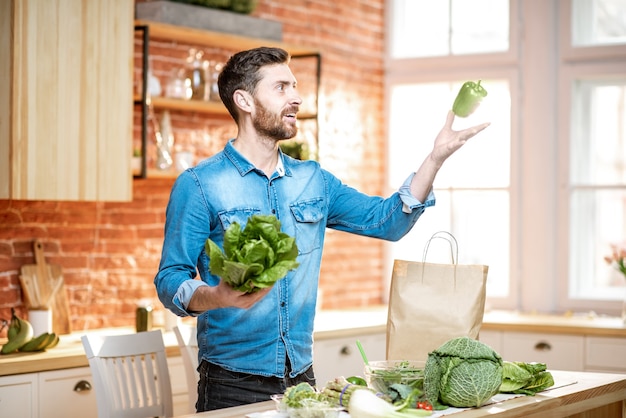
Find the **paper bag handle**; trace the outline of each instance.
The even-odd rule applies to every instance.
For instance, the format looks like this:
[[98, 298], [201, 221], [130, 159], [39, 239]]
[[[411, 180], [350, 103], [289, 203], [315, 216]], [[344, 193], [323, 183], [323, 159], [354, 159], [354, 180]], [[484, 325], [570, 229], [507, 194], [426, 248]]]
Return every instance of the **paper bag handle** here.
[[432, 240], [437, 238], [446, 240], [450, 245], [452, 264], [458, 264], [458, 243], [455, 237], [450, 233], [446, 231], [439, 231], [434, 233], [431, 237], [427, 242], [424, 249], [423, 255], [422, 262], [425, 262], [427, 254], [430, 244]]

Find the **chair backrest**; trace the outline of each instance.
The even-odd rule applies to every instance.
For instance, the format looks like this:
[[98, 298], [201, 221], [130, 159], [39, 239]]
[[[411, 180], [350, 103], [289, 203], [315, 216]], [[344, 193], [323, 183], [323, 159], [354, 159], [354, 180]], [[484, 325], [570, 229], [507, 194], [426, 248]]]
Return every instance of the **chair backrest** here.
[[128, 418], [169, 417], [173, 416], [173, 403], [171, 385], [162, 333], [158, 330], [154, 331], [112, 336], [98, 335], [86, 335], [81, 338], [93, 376], [99, 418]]
[[199, 362], [198, 353], [197, 330], [195, 326], [181, 324], [173, 328], [181, 353], [183, 361], [188, 388], [189, 398], [189, 404], [190, 412], [196, 412], [197, 390], [199, 378], [198, 368]]

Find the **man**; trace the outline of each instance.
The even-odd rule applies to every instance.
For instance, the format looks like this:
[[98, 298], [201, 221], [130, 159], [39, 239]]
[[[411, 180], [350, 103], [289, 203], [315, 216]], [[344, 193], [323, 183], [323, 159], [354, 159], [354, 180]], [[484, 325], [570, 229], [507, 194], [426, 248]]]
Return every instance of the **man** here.
[[[167, 209], [162, 257], [155, 283], [160, 299], [168, 309], [181, 316], [197, 316], [200, 361], [197, 411], [203, 411], [268, 400], [270, 396], [300, 382], [315, 383], [312, 367], [312, 338], [317, 288], [325, 229], [330, 228], [392, 241], [402, 238], [413, 226], [426, 207], [434, 205], [432, 183], [443, 162], [469, 139], [489, 125], [485, 124], [457, 132], [451, 129], [454, 116], [450, 111], [445, 125], [435, 140], [434, 148], [415, 173], [410, 175], [399, 191], [386, 199], [366, 195], [344, 184], [314, 161], [297, 161], [283, 154], [278, 147], [279, 141], [295, 137], [297, 132], [296, 116], [302, 101], [296, 90], [296, 80], [289, 67], [289, 56], [284, 50], [264, 47], [238, 53], [231, 57], [221, 72], [218, 82], [220, 97], [238, 126], [238, 133], [221, 152], [182, 173], [174, 184]], [[274, 215], [280, 220], [283, 231], [297, 240], [299, 267], [271, 287], [254, 293], [237, 292], [208, 271], [209, 260], [204, 250], [208, 238], [222, 246], [224, 232], [234, 221], [243, 227], [252, 214]], [[194, 280], [197, 270], [202, 280]]]

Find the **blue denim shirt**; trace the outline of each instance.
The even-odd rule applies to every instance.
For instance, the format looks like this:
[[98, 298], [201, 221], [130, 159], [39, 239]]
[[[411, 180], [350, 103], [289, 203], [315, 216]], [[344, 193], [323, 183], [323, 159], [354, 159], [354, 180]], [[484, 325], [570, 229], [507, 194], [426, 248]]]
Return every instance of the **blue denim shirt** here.
[[[219, 278], [209, 274], [209, 260], [205, 252], [205, 243], [208, 237], [221, 246], [224, 232], [235, 221], [243, 227], [250, 215], [257, 214], [276, 214], [284, 232], [296, 238], [299, 267], [277, 282], [268, 295], [249, 309], [223, 308], [200, 313], [197, 321], [198, 331], [199, 357], [229, 370], [265, 376], [284, 376], [286, 355], [290, 360], [292, 377], [303, 372], [312, 365], [313, 327], [319, 274], [326, 227], [387, 240], [398, 240], [410, 230], [426, 207], [435, 203], [432, 191], [425, 203], [418, 202], [409, 192], [410, 176], [400, 190], [387, 199], [366, 195], [344, 184], [314, 161], [298, 161], [280, 153], [282, 163], [270, 178], [256, 168], [234, 148], [231, 140], [221, 152], [180, 174], [172, 189], [166, 213], [165, 234], [161, 260], [155, 283], [159, 298], [166, 307], [181, 316], [199, 315], [186, 309], [192, 293], [198, 286], [218, 284]], [[193, 280], [198, 271], [201, 280]]]

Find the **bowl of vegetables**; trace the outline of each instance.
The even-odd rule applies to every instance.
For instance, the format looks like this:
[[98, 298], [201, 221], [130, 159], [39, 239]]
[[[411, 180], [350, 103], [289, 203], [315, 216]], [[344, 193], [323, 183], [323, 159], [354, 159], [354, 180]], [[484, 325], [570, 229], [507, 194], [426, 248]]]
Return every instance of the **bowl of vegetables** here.
[[425, 361], [403, 360], [386, 360], [382, 361], [373, 361], [365, 365], [365, 378], [368, 386], [381, 393], [387, 394], [391, 386], [397, 384], [403, 385], [422, 390], [423, 388]]

